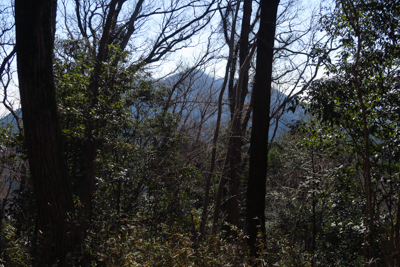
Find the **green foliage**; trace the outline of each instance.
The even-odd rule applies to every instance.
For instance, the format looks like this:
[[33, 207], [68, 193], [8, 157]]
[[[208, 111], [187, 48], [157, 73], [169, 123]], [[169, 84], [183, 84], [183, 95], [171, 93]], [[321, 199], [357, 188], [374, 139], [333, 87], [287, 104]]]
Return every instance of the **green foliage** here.
[[[246, 237], [242, 231], [233, 229], [236, 234], [228, 240], [223, 229], [214, 236], [207, 236], [196, 246], [204, 191], [204, 179], [210, 155], [205, 132], [188, 129], [198, 124], [182, 122], [183, 114], [196, 113], [196, 109], [186, 111], [183, 104], [173, 102], [178, 89], [166, 86], [154, 81], [144, 67], [129, 63], [129, 54], [121, 51], [116, 43], [107, 47], [107, 59], [100, 63], [96, 59], [95, 51], [82, 40], [57, 40], [54, 68], [58, 105], [70, 178], [73, 183], [76, 207], [80, 205], [79, 196], [85, 171], [85, 163], [89, 138], [97, 143], [95, 192], [92, 199], [93, 207], [90, 227], [78, 251], [70, 259], [74, 266], [85, 257], [94, 266], [249, 266], [253, 263], [266, 266], [364, 266], [367, 228], [365, 186], [362, 178], [365, 158], [363, 124], [361, 109], [366, 106], [372, 179], [375, 195], [374, 202], [376, 226], [374, 243], [376, 264], [383, 266], [383, 258], [390, 258], [394, 252], [392, 243], [397, 208], [400, 158], [399, 35], [400, 5], [395, 1], [338, 1], [334, 12], [321, 18], [321, 26], [340, 46], [333, 56], [316, 47], [312, 56], [323, 54], [318, 60], [325, 63], [326, 76], [311, 85], [304, 102], [311, 119], [294, 126], [292, 130], [270, 146], [268, 157], [266, 232], [265, 242], [260, 239], [258, 259], [253, 259], [247, 254]], [[27, 266], [31, 264], [35, 243], [35, 215], [32, 189], [29, 185], [29, 177], [25, 175], [24, 186], [2, 208], [0, 246], [0, 265], [13, 266]], [[15, 155], [1, 158], [1, 166], [17, 166], [24, 157], [23, 144], [6, 129], [0, 128], [0, 146], [15, 148]], [[216, 174], [222, 173], [229, 132], [221, 128]], [[185, 101], [196, 89], [186, 90], [179, 88]], [[246, 187], [247, 164], [243, 164], [243, 183]], [[219, 176], [215, 175], [212, 187], [215, 192]], [[195, 99], [200, 102], [207, 101], [205, 96]]]
[[[398, 183], [399, 179], [398, 172], [399, 168], [400, 144], [399, 125], [400, 119], [398, 109], [400, 104], [399, 91], [399, 56], [398, 33], [400, 28], [399, 19], [399, 4], [394, 1], [338, 1], [335, 12], [331, 17], [326, 17], [322, 20], [325, 30], [341, 43], [341, 48], [336, 55], [336, 61], [326, 61], [326, 73], [332, 77], [317, 81], [310, 88], [307, 101], [310, 113], [320, 119], [324, 125], [339, 132], [348, 142], [347, 146], [353, 154], [358, 166], [365, 166], [358, 172], [371, 173], [371, 178], [365, 175], [366, 183], [371, 180], [371, 188], [364, 184], [362, 189], [366, 197], [360, 199], [358, 203], [368, 201], [372, 208], [368, 208], [366, 214], [375, 214], [373, 219], [364, 219], [370, 221], [374, 220], [376, 225], [372, 230], [374, 234], [373, 241], [363, 245], [373, 247], [374, 252], [369, 255], [380, 261], [385, 260], [387, 264], [393, 260], [391, 255], [397, 254], [393, 241], [382, 241], [390, 235], [391, 229], [395, 224], [397, 200], [397, 192], [392, 183]], [[365, 143], [368, 139], [368, 149]]]
[[30, 243], [28, 239], [30, 234], [18, 235], [19, 229], [16, 228], [17, 222], [10, 217], [3, 221], [3, 226], [1, 234], [2, 250], [0, 256], [0, 266], [20, 267], [25, 266], [30, 266], [31, 262]]
[[266, 226], [267, 232], [265, 258], [270, 265], [283, 266], [335, 266], [358, 266], [362, 264], [364, 227], [364, 207], [362, 184], [359, 174], [360, 169], [352, 154], [347, 148], [348, 142], [340, 131], [336, 131], [332, 128], [328, 129], [313, 120], [298, 126], [285, 136], [281, 137], [278, 143], [272, 145], [269, 157], [272, 168], [268, 175]]
[[0, 266], [5, 263], [5, 266], [29, 266], [31, 261], [32, 235], [33, 237], [35, 214], [33, 193], [28, 174], [26, 159], [23, 146], [23, 135], [15, 132], [12, 125], [1, 125], [0, 130]]
[[[96, 188], [93, 200], [92, 223], [86, 250], [96, 250], [125, 227], [123, 222], [133, 220], [141, 213], [141, 228], [148, 227], [148, 235], [140, 237], [144, 240], [150, 240], [167, 229], [169, 233], [188, 233], [195, 237], [198, 220], [193, 217], [202, 200], [201, 173], [188, 156], [185, 150], [190, 141], [187, 134], [178, 132], [179, 120], [178, 115], [170, 113], [168, 104], [172, 90], [153, 82], [147, 74], [125, 64], [115, 66], [111, 63], [117, 57], [123, 59], [126, 55], [120, 53], [117, 46], [110, 46], [110, 63], [106, 62], [102, 64], [102, 75], [99, 93], [96, 97], [96, 109], [89, 108], [93, 97], [88, 89], [95, 63], [89, 60], [83, 44], [73, 42], [74, 51], [68, 51], [70, 58], [60, 58], [56, 65], [56, 77], [60, 112], [70, 172], [70, 176], [74, 181], [75, 193], [79, 195], [80, 181], [84, 173], [85, 151], [89, 124], [95, 125], [94, 136], [99, 143], [96, 160]], [[107, 234], [97, 235], [98, 231]]]

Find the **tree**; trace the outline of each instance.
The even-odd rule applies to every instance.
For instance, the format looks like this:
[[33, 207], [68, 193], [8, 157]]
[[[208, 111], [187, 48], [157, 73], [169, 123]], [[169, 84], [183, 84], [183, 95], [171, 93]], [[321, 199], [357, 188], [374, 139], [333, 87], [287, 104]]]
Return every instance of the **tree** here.
[[5, 6], [0, 6], [0, 16], [1, 20], [0, 29], [1, 32], [0, 37], [0, 57], [2, 60], [0, 66], [0, 81], [1, 83], [3, 96], [2, 103], [7, 110], [12, 113], [13, 117], [16, 119], [17, 123], [18, 130], [22, 133], [22, 128], [20, 120], [15, 111], [13, 106], [13, 102], [10, 98], [15, 96], [13, 90], [10, 91], [13, 80], [13, 76], [15, 72], [14, 65], [13, 63], [15, 58], [16, 50], [15, 43], [15, 39], [13, 33], [15, 29], [14, 25], [12, 6], [3, 5]]
[[[96, 164], [96, 189], [92, 199], [94, 212], [91, 218], [95, 221], [104, 221], [115, 229], [119, 229], [122, 219], [135, 218], [131, 214], [142, 212], [151, 219], [148, 224], [155, 236], [161, 235], [168, 224], [168, 229], [186, 229], [194, 223], [187, 214], [190, 210], [189, 203], [197, 203], [201, 195], [198, 186], [202, 162], [198, 159], [205, 156], [204, 152], [208, 139], [204, 130], [215, 112], [215, 104], [211, 99], [216, 93], [212, 79], [199, 70], [209, 61], [209, 55], [199, 58], [195, 66], [167, 78], [157, 81], [152, 80], [147, 73], [124, 64], [112, 66], [113, 58], [120, 57], [123, 63], [129, 55], [121, 52], [117, 45], [110, 45], [109, 50], [110, 59], [104, 64], [101, 80], [104, 85], [113, 80], [113, 90], [109, 90], [106, 97], [99, 97], [100, 110], [96, 111], [97, 120], [105, 120], [97, 134], [101, 137]], [[88, 103], [89, 95], [85, 87], [90, 83], [90, 74], [94, 63], [85, 51], [85, 43], [61, 39], [57, 45], [56, 78], [59, 103], [71, 177], [78, 177], [74, 184], [79, 188], [79, 178], [84, 168], [82, 162], [85, 156], [78, 151], [85, 145], [85, 114], [91, 112]], [[98, 229], [98, 224], [90, 225], [90, 230]], [[81, 71], [84, 63], [85, 70]]]
[[248, 244], [253, 255], [257, 254], [257, 236], [260, 231], [263, 239], [265, 232], [265, 214], [266, 174], [267, 170], [269, 119], [272, 77], [272, 73], [273, 53], [277, 12], [279, 0], [272, 1], [262, 1], [260, 4], [260, 26], [257, 37], [257, 61], [255, 81], [253, 92], [254, 97], [252, 130], [250, 144], [250, 159], [249, 176], [246, 196], [247, 200], [247, 209], [246, 220], [247, 232], [249, 236]]
[[[230, 96], [229, 98], [231, 110], [231, 135], [229, 139], [228, 146], [229, 170], [228, 188], [229, 191], [227, 203], [227, 222], [233, 225], [237, 226], [239, 221], [239, 215], [240, 209], [239, 204], [241, 177], [242, 169], [241, 171], [243, 136], [244, 132], [242, 127], [247, 127], [247, 125], [242, 126], [243, 108], [248, 91], [249, 75], [250, 64], [253, 56], [255, 45], [250, 53], [250, 41], [249, 39], [252, 28], [251, 21], [252, 5], [252, 1], [250, 0], [243, 3], [243, 16], [241, 25], [240, 40], [238, 41], [239, 55], [239, 77], [237, 83], [231, 88], [230, 86]], [[232, 65], [232, 70], [236, 71], [235, 64]], [[235, 78], [233, 73], [231, 79]]]
[[[393, 107], [398, 106], [398, 44], [395, 32], [398, 31], [398, 4], [390, 2], [371, 1], [367, 2], [338, 1], [335, 11], [330, 18], [326, 17], [322, 20], [325, 30], [338, 39], [341, 49], [336, 61], [325, 59], [329, 75], [333, 76], [315, 83], [310, 89], [312, 111], [325, 122], [339, 127], [346, 132], [353, 142], [353, 146], [363, 165], [364, 188], [366, 205], [365, 210], [365, 222], [369, 229], [365, 232], [364, 257], [365, 262], [374, 261], [384, 258], [387, 265], [394, 266], [400, 261], [397, 257], [398, 241], [398, 222], [393, 218], [398, 218], [395, 211], [391, 208], [388, 216], [390, 223], [381, 221], [380, 213], [385, 210], [384, 205], [391, 207], [393, 203], [389, 204], [386, 200], [392, 201], [393, 191], [383, 182], [377, 178], [383, 175], [390, 175], [393, 164], [393, 158], [387, 156], [387, 148], [398, 142], [398, 133], [396, 129], [399, 119], [397, 114], [390, 111]], [[390, 257], [385, 251], [377, 251], [376, 239], [384, 232], [381, 225], [392, 225], [384, 227], [390, 232], [391, 241], [385, 244], [385, 250], [393, 251]], [[383, 162], [391, 167], [387, 169], [378, 166]], [[393, 155], [397, 155], [398, 151], [392, 151]], [[381, 188], [386, 188], [384, 194]]]
[[[319, 153], [313, 145], [299, 152], [301, 162], [280, 170], [270, 162], [277, 158], [281, 144], [273, 143], [283, 113], [294, 109], [295, 97], [309, 85], [316, 72], [308, 76], [306, 70], [315, 69], [324, 61], [330, 68], [326, 45], [320, 40], [315, 43], [303, 43], [305, 35], [315, 41], [315, 29], [307, 27], [300, 28], [291, 20], [297, 13], [287, 13], [294, 1], [283, 2], [277, 13], [279, 1], [158, 1], [142, 1], [106, 0], [61, 1], [61, 13], [65, 16], [64, 25], [58, 24], [63, 33], [56, 42], [54, 69], [57, 99], [64, 144], [58, 151], [67, 156], [68, 173], [72, 183], [72, 190], [68, 189], [67, 202], [72, 204], [71, 194], [79, 211], [72, 226], [79, 228], [77, 238], [85, 254], [80, 264], [88, 265], [104, 259], [112, 247], [118, 248], [106, 262], [118, 265], [133, 263], [131, 255], [138, 255], [135, 240], [152, 240], [162, 247], [179, 246], [176, 242], [197, 241], [192, 254], [199, 258], [207, 243], [198, 242], [206, 237], [206, 227], [216, 179], [220, 181], [215, 200], [212, 246], [221, 252], [242, 239], [240, 211], [247, 208], [245, 229], [250, 237], [248, 244], [253, 256], [263, 256], [261, 242], [272, 236], [265, 246], [274, 251], [279, 246], [273, 243], [279, 232], [272, 230], [276, 222], [266, 223], [264, 213], [276, 209], [293, 228], [293, 232], [280, 225], [282, 243], [291, 245], [290, 258], [300, 264], [299, 257], [314, 255], [310, 265], [318, 264], [317, 257], [335, 259], [319, 242], [334, 240], [339, 227], [322, 225], [335, 223], [343, 218], [330, 210], [324, 212], [326, 202], [341, 203], [340, 212], [354, 211], [345, 207], [352, 200], [340, 201], [335, 196], [355, 198], [359, 195], [343, 194], [320, 185], [322, 178], [327, 178], [327, 187], [336, 185], [318, 168]], [[210, 55], [199, 56], [199, 64], [167, 79], [155, 81], [145, 69], [176, 50], [189, 45], [193, 36], [203, 30], [210, 21], [214, 11], [219, 11], [222, 17], [220, 28], [229, 50], [225, 76], [219, 91], [202, 79], [197, 68], [210, 60]], [[397, 100], [392, 94], [383, 101], [361, 90], [367, 112], [375, 112], [367, 130], [371, 135], [378, 120], [382, 127], [374, 138], [369, 137], [370, 155], [386, 155], [370, 162], [371, 181], [380, 175], [394, 177], [393, 170], [397, 168], [387, 147], [396, 147], [397, 134], [390, 122], [399, 121], [395, 115], [378, 116], [384, 109], [388, 113]], [[376, 186], [375, 237], [383, 237], [382, 232], [390, 234], [390, 241], [380, 243], [395, 252], [396, 227], [389, 226], [396, 221], [393, 202], [396, 198], [394, 187], [380, 182]], [[346, 74], [328, 82], [314, 83], [315, 99], [307, 102], [346, 102], [340, 94], [350, 83]], [[287, 211], [272, 204], [266, 197], [266, 187], [274, 194], [282, 175], [290, 171], [291, 176], [302, 175], [289, 188], [292, 194], [287, 194]], [[360, 110], [359, 99], [350, 94], [352, 103], [339, 112], [353, 117]], [[348, 123], [357, 144], [365, 144], [360, 133], [360, 120], [354, 119], [354, 124]], [[360, 239], [349, 243], [346, 238], [335, 252], [359, 243]], [[384, 149], [373, 143], [378, 134], [385, 136]], [[141, 34], [150, 21], [159, 25], [146, 32], [145, 38]], [[217, 232], [221, 217], [230, 224], [240, 227], [231, 229], [227, 223]], [[360, 251], [354, 248], [349, 255], [349, 262], [356, 262], [354, 255]], [[397, 75], [383, 75], [394, 86]], [[247, 207], [240, 203], [247, 188]], [[213, 140], [209, 131], [215, 119], [216, 123]], [[274, 264], [279, 256], [267, 256], [269, 263]], [[187, 239], [173, 236], [176, 231], [187, 235]], [[246, 135], [252, 127], [250, 150]], [[250, 152], [250, 176], [246, 174], [248, 158]], [[380, 108], [368, 110], [371, 100]], [[379, 222], [379, 211], [389, 215]], [[375, 257], [390, 256], [383, 252], [375, 253]], [[345, 177], [339, 168], [333, 175]], [[324, 214], [332, 216], [325, 220], [317, 219]], [[252, 60], [257, 47], [256, 67]], [[50, 124], [59, 128], [56, 117]], [[328, 93], [336, 86], [338, 95]], [[337, 194], [331, 197], [323, 194], [328, 191]], [[4, 70], [11, 69], [12, 65], [6, 62]], [[184, 242], [186, 252], [193, 247]], [[223, 115], [225, 102], [230, 109]], [[358, 151], [365, 151], [365, 147], [356, 145]], [[359, 235], [360, 231], [354, 231], [347, 236]], [[209, 49], [212, 36], [206, 40]], [[72, 15], [78, 23], [70, 23]], [[272, 92], [279, 96], [275, 98], [271, 101]], [[355, 73], [360, 77], [361, 67]], [[50, 134], [60, 134], [57, 129]], [[308, 167], [307, 171], [295, 169]], [[271, 125], [275, 130], [271, 137]], [[289, 95], [278, 92], [275, 87]], [[347, 144], [338, 148], [347, 149]], [[57, 135], [57, 142], [63, 142]], [[260, 5], [256, 12], [251, 11]], [[286, 237], [293, 233], [292, 239]]]
[[[247, 135], [250, 131], [254, 96], [251, 91], [254, 80], [248, 73], [254, 74], [255, 70], [252, 57], [255, 53], [254, 30], [258, 25], [259, 17], [259, 9], [252, 15], [252, 3], [244, 1], [243, 11], [234, 16], [236, 3], [227, 1], [232, 7], [221, 11], [222, 31], [227, 44], [232, 43], [232, 55], [229, 55], [230, 63], [228, 77], [228, 98], [230, 110], [230, 123], [228, 147], [223, 170], [220, 177], [219, 187], [215, 202], [213, 234], [216, 230], [219, 217], [219, 209], [224, 188], [226, 197], [225, 212], [227, 222], [233, 225], [238, 225], [238, 217], [240, 210], [240, 202], [244, 200], [243, 195], [243, 190], [246, 186], [247, 176], [247, 165], [249, 157], [248, 152]], [[297, 5], [296, 1], [288, 1], [281, 4], [281, 11], [277, 16], [277, 24], [279, 28], [275, 41], [272, 82], [274, 89], [273, 103], [271, 103], [269, 123], [274, 130], [270, 140], [274, 140], [278, 129], [288, 122], [282, 122], [281, 116], [290, 110], [295, 111], [296, 97], [304, 91], [315, 77], [321, 62], [315, 62], [316, 56], [320, 53], [326, 53], [330, 44], [316, 35], [317, 29], [313, 23], [316, 18], [315, 11], [304, 10]], [[305, 11], [310, 12], [310, 17], [306, 17], [307, 22], [299, 15]], [[236, 23], [242, 26], [240, 35], [236, 31]], [[230, 38], [228, 33], [240, 36], [239, 38]], [[317, 47], [320, 52], [316, 53]]]
[[355, 266], [362, 265], [363, 246], [365, 229], [364, 220], [364, 204], [362, 178], [359, 171], [361, 167], [351, 147], [351, 142], [344, 133], [335, 127], [329, 127], [315, 118], [308, 119], [294, 124], [289, 132], [278, 137], [276, 142], [271, 144], [268, 156], [267, 192], [266, 199], [266, 243], [269, 265], [277, 263], [284, 266], [300, 266], [304, 264], [314, 266], [329, 265], [334, 261], [346, 266]]
[[[104, 71], [104, 65], [110, 58], [109, 45], [118, 45], [121, 52], [127, 51], [130, 45], [135, 48], [138, 44], [133, 41], [140, 42], [147, 47], [143, 53], [136, 54], [130, 60], [132, 69], [138, 70], [144, 66], [161, 60], [169, 53], [173, 52], [189, 45], [192, 37], [206, 27], [213, 16], [215, 1], [172, 1], [168, 4], [157, 2], [146, 3], [142, 0], [138, 1], [132, 6], [128, 5], [128, 1], [122, 0], [101, 1], [96, 5], [92, 5], [90, 1], [82, 1], [74, 0], [76, 20], [78, 24], [73, 27], [67, 23], [68, 15], [68, 4], [64, 2], [65, 27], [67, 33], [72, 40], [84, 40], [89, 57], [94, 60], [94, 67], [90, 74], [90, 81], [87, 87], [89, 97], [88, 101], [90, 113], [86, 114], [85, 131], [86, 144], [81, 153], [84, 157], [85, 166], [80, 188], [80, 200], [82, 204], [82, 235], [87, 230], [90, 221], [92, 206], [92, 196], [95, 190], [96, 161], [98, 149], [101, 144], [101, 138], [99, 131], [108, 121], [100, 119], [96, 112], [103, 110], [98, 98], [107, 97], [107, 93], [113, 90], [112, 78], [107, 85], [102, 83], [100, 78]], [[145, 24], [154, 17], [162, 18], [159, 22], [159, 30], [154, 34], [151, 42], [140, 39], [140, 33]], [[123, 64], [118, 56], [109, 64], [116, 66]], [[103, 19], [97, 19], [99, 11]], [[143, 51], [143, 48], [131, 50]], [[84, 70], [85, 65], [81, 65]]]
[[19, 86], [24, 124], [24, 132], [29, 162], [29, 167], [32, 178], [35, 195], [35, 199], [38, 212], [37, 219], [37, 236], [38, 244], [35, 254], [35, 266], [50, 266], [64, 263], [68, 254], [73, 250], [72, 222], [70, 220], [74, 217], [72, 195], [62, 144], [61, 130], [57, 113], [53, 72], [53, 50], [55, 27], [56, 1], [51, 0], [37, 1], [18, 0], [15, 4], [17, 59]]

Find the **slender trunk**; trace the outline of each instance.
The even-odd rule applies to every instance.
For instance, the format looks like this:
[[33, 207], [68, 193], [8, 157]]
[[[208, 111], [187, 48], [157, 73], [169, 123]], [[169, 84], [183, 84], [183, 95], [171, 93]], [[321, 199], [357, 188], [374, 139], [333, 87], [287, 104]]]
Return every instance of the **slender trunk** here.
[[366, 214], [368, 225], [369, 231], [369, 235], [367, 230], [365, 234], [368, 234], [369, 260], [374, 258], [374, 235], [375, 229], [374, 224], [375, 226], [374, 218], [375, 216], [374, 211], [374, 193], [372, 181], [371, 177], [370, 164], [370, 159], [369, 136], [369, 132], [367, 122], [366, 109], [361, 91], [361, 88], [357, 87], [359, 99], [361, 105], [363, 122], [364, 146], [364, 176], [367, 204]]
[[[86, 132], [86, 137], [87, 141], [86, 150], [83, 152], [85, 156], [85, 171], [80, 192], [80, 200], [82, 204], [81, 231], [81, 235], [84, 236], [89, 227], [91, 217], [92, 205], [92, 197], [94, 192], [95, 178], [95, 161], [97, 157], [97, 150], [99, 143], [97, 135], [97, 131], [98, 125], [89, 114]], [[108, 56], [108, 51], [107, 46], [109, 43], [109, 36], [113, 25], [116, 12], [117, 12], [116, 7], [118, 3], [118, 0], [112, 0], [110, 3], [105, 25], [103, 30], [103, 34], [99, 43], [99, 49], [96, 58], [96, 63], [93, 74], [91, 78], [90, 84], [88, 89], [91, 101], [90, 105], [91, 109], [94, 109], [98, 103], [99, 89], [99, 82], [102, 69], [102, 65]]]
[[[362, 155], [364, 163], [364, 180], [366, 195], [367, 206], [366, 209], [366, 224], [368, 228], [365, 232], [364, 250], [365, 264], [371, 266], [375, 266], [374, 261], [370, 265], [368, 262], [374, 259], [374, 249], [375, 221], [374, 223], [375, 215], [374, 205], [375, 197], [375, 193], [373, 187], [371, 174], [369, 133], [367, 117], [367, 108], [364, 102], [364, 100], [361, 83], [359, 79], [359, 71], [358, 69], [362, 51], [362, 44], [361, 29], [359, 22], [358, 10], [352, 1], [341, 0], [342, 7], [346, 17], [354, 31], [357, 41], [357, 45], [354, 62], [352, 66], [352, 73], [357, 94], [358, 100], [360, 103], [362, 115], [363, 131], [363, 138], [364, 154]], [[368, 256], [367, 253], [367, 248], [368, 250]]]
[[400, 264], [400, 187], [399, 185], [398, 192], [397, 207], [396, 214], [396, 218], [394, 226], [394, 235], [393, 254], [395, 255], [393, 261], [394, 262], [393, 266], [399, 266]]
[[212, 235], [215, 236], [217, 231], [219, 217], [221, 204], [223, 194], [223, 190], [225, 185], [225, 175], [227, 171], [229, 156], [228, 158], [229, 150], [225, 159], [225, 160], [222, 173], [221, 174], [218, 186], [218, 189], [217, 194], [215, 198], [215, 202], [213, 218], [213, 222]]
[[222, 102], [228, 78], [229, 66], [231, 65], [231, 61], [229, 58], [226, 67], [226, 72], [223, 84], [219, 95], [218, 104], [218, 112], [215, 133], [214, 131], [213, 143], [211, 163], [210, 169], [208, 175], [207, 173], [206, 182], [205, 195], [203, 204], [203, 208], [201, 220], [200, 225], [200, 235], [198, 238], [197, 244], [202, 240], [205, 234], [205, 227], [207, 218], [209, 199], [209, 194], [211, 183], [211, 179], [214, 172], [216, 156], [217, 141], [218, 141], [222, 111]]
[[218, 113], [217, 118], [216, 127], [213, 138], [212, 154], [210, 170], [207, 176], [206, 181], [205, 196], [204, 198], [202, 215], [200, 225], [200, 235], [198, 238], [196, 246], [201, 241], [205, 234], [205, 228], [207, 217], [208, 212], [209, 196], [211, 183], [211, 179], [213, 175], [215, 167], [216, 153], [217, 147], [217, 143], [219, 135], [220, 125], [222, 113], [222, 103], [223, 97], [228, 80], [229, 71], [232, 67], [234, 48], [234, 37], [236, 25], [236, 20], [238, 15], [239, 7], [240, 3], [238, 2], [236, 9], [235, 14], [233, 21], [232, 30], [230, 38], [230, 42], [228, 43], [229, 47], [229, 52], [228, 61], [226, 65], [224, 81], [219, 95], [218, 104]]
[[[242, 141], [240, 125], [240, 119], [239, 115], [235, 115], [232, 124], [232, 129], [229, 143], [231, 147], [228, 151], [230, 152], [229, 157], [229, 179], [227, 179], [228, 188], [227, 211], [227, 215], [226, 222], [235, 226], [237, 226], [239, 221], [239, 199], [241, 174], [241, 147]], [[229, 231], [230, 227], [227, 227], [228, 235], [230, 235]]]
[[[365, 233], [368, 234], [368, 241], [369, 253], [368, 260], [374, 259], [374, 223], [374, 216], [375, 218], [374, 209], [374, 192], [372, 182], [370, 162], [369, 131], [368, 127], [367, 114], [367, 108], [365, 105], [362, 91], [361, 84], [358, 77], [358, 71], [357, 69], [361, 51], [361, 33], [356, 29], [358, 43], [357, 48], [356, 60], [352, 68], [353, 75], [356, 88], [357, 92], [358, 99], [360, 103], [362, 115], [363, 129], [364, 153], [363, 157], [364, 163], [364, 181], [366, 189], [366, 198], [367, 202], [366, 217], [368, 225], [369, 231], [369, 235], [367, 230]], [[372, 263], [373, 267], [375, 265]]]
[[237, 56], [239, 48], [239, 47], [240, 46], [236, 45], [235, 46], [234, 54], [233, 54], [231, 66], [229, 74], [228, 93], [229, 107], [230, 109], [231, 121], [233, 121], [236, 106], [235, 105], [236, 94], [235, 93], [235, 77], [237, 62]]
[[229, 167], [230, 165], [229, 180], [229, 190], [227, 204], [227, 223], [237, 226], [239, 221], [239, 199], [241, 179], [242, 174], [241, 165], [242, 160], [241, 155], [242, 141], [243, 139], [241, 126], [242, 114], [244, 101], [248, 91], [248, 73], [250, 64], [245, 64], [251, 62], [248, 58], [249, 54], [249, 44], [250, 22], [252, 10], [252, 0], [244, 0], [243, 15], [241, 32], [241, 36], [239, 42], [239, 59], [240, 63], [239, 76], [239, 80], [234, 88], [235, 88], [232, 98], [230, 98], [231, 103], [230, 106], [232, 107], [231, 112], [232, 126], [230, 140]]
[[264, 240], [265, 228], [265, 205], [266, 183], [268, 152], [268, 141], [269, 119], [272, 75], [273, 51], [277, 13], [279, 0], [272, 0], [270, 1], [261, 1], [260, 26], [257, 38], [257, 57], [255, 83], [253, 91], [254, 94], [252, 130], [250, 144], [251, 148], [250, 153], [250, 159], [249, 176], [247, 190], [247, 207], [246, 221], [247, 233], [249, 237], [248, 242], [250, 250], [253, 255], [257, 255], [257, 236], [260, 231], [261, 236]]
[[311, 153], [312, 169], [313, 173], [313, 177], [312, 190], [313, 188], [312, 197], [312, 223], [313, 227], [312, 236], [311, 255], [312, 255], [311, 262], [311, 267], [314, 267], [315, 265], [314, 256], [316, 244], [316, 205], [317, 203], [315, 195], [316, 185], [315, 178], [316, 180], [316, 173], [314, 157], [314, 152], [312, 149]]

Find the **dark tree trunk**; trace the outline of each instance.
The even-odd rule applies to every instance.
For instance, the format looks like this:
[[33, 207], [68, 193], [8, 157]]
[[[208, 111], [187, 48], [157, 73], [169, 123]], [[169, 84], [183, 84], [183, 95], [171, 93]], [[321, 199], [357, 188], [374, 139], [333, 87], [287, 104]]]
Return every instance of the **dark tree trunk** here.
[[73, 247], [73, 239], [70, 233], [71, 228], [68, 219], [73, 211], [72, 193], [68, 177], [67, 165], [64, 155], [60, 124], [58, 119], [53, 72], [53, 52], [55, 25], [56, 0], [15, 0], [16, 35], [18, 75], [26, 145], [38, 212], [37, 216], [38, 244], [33, 256], [36, 266], [53, 266], [53, 264], [61, 265]]
[[[92, 199], [95, 188], [95, 178], [96, 168], [95, 163], [97, 156], [97, 151], [99, 143], [97, 129], [101, 126], [91, 117], [89, 117], [86, 132], [87, 144], [85, 149], [84, 147], [85, 163], [84, 174], [80, 192], [80, 199], [82, 204], [81, 232], [81, 237], [85, 236], [90, 224], [92, 207]], [[118, 0], [112, 0], [109, 5], [109, 9], [106, 17], [106, 21], [100, 41], [97, 55], [95, 68], [91, 78], [90, 84], [88, 88], [89, 94], [91, 97], [90, 106], [93, 110], [97, 106], [99, 93], [100, 80], [102, 64], [108, 57], [108, 51], [107, 47], [110, 43], [110, 33], [115, 22]], [[116, 65], [118, 62], [114, 62]]]
[[236, 26], [236, 20], [238, 16], [240, 2], [239, 1], [236, 7], [235, 14], [232, 27], [231, 35], [229, 39], [227, 37], [227, 42], [229, 46], [229, 55], [225, 71], [225, 75], [219, 96], [218, 101], [218, 112], [216, 126], [214, 133], [213, 140], [212, 155], [211, 159], [210, 170], [206, 178], [206, 182], [205, 195], [203, 203], [203, 208], [200, 225], [200, 235], [196, 242], [196, 248], [205, 235], [206, 229], [206, 223], [208, 215], [208, 208], [210, 191], [211, 183], [211, 179], [214, 172], [216, 158], [217, 144], [219, 133], [221, 119], [222, 113], [222, 102], [226, 86], [228, 82], [228, 77], [231, 69], [235, 61], [233, 55], [234, 57], [234, 37]]
[[[244, 68], [243, 73], [243, 79], [240, 85], [239, 83], [240, 89], [239, 93], [240, 97], [240, 108], [243, 108], [243, 104], [246, 96], [248, 93], [248, 84], [249, 76], [248, 72], [249, 70], [250, 64], [245, 64], [248, 55], [250, 51], [249, 46], [249, 35], [251, 30], [251, 26], [250, 24], [251, 20], [252, 8], [252, 0], [244, 0], [243, 13], [242, 25], [241, 32], [241, 37], [239, 41], [240, 49], [239, 55], [240, 61], [240, 68]], [[240, 74], [243, 72], [240, 70]]]
[[252, 130], [250, 144], [250, 160], [249, 175], [247, 191], [247, 210], [246, 219], [247, 233], [249, 236], [248, 243], [251, 253], [255, 255], [257, 251], [256, 241], [258, 232], [261, 232], [263, 239], [265, 231], [265, 206], [266, 180], [268, 153], [268, 145], [269, 115], [271, 91], [273, 51], [276, 24], [277, 10], [279, 4], [279, 0], [265, 0], [260, 2], [261, 6], [260, 21], [260, 26], [257, 39], [257, 57], [255, 83], [253, 90], [254, 97]]
[[241, 167], [242, 158], [241, 157], [243, 135], [242, 137], [241, 121], [244, 101], [248, 91], [248, 76], [249, 64], [245, 64], [249, 51], [249, 42], [250, 24], [252, 9], [252, 0], [244, 0], [243, 15], [241, 31], [241, 36], [239, 42], [239, 59], [240, 65], [239, 76], [239, 81], [235, 87], [234, 92], [230, 98], [232, 129], [229, 144], [231, 146], [229, 150], [229, 170], [230, 168], [228, 184], [229, 190], [227, 205], [227, 222], [233, 225], [237, 226], [239, 221], [239, 215], [240, 209], [239, 200], [241, 177], [242, 172]]

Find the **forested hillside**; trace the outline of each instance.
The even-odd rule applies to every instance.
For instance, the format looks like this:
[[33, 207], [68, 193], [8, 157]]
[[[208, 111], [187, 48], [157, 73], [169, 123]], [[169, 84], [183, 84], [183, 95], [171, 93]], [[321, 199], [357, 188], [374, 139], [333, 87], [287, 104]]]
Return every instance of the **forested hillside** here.
[[400, 261], [400, 45], [400, 4], [396, 1], [366, 0], [333, 0], [329, 2], [290, 0], [197, 0], [193, 1], [99, 0], [16, 0], [11, 3], [0, 3], [0, 67], [2, 108], [8, 115], [1, 120], [0, 137], [0, 266], [368, 266], [400, 266]]

